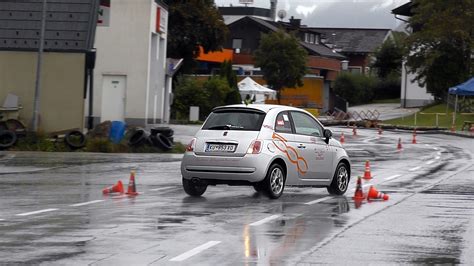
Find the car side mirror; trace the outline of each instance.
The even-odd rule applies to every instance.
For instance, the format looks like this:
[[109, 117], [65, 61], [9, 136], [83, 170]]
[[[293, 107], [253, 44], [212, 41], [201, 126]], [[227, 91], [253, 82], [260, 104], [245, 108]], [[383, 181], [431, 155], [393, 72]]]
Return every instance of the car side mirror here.
[[331, 130], [327, 129], [324, 129], [323, 134], [324, 135], [326, 144], [330, 143], [329, 142], [329, 140], [332, 136], [332, 134]]

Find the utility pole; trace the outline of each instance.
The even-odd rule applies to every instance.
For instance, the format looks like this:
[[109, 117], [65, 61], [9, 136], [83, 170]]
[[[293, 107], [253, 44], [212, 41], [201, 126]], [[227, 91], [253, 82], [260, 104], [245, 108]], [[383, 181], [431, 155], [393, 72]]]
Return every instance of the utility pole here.
[[41, 81], [42, 59], [44, 44], [45, 32], [46, 18], [47, 0], [42, 0], [42, 16], [41, 23], [40, 36], [38, 54], [37, 61], [36, 76], [35, 87], [34, 102], [33, 117], [32, 124], [33, 132], [38, 132], [39, 118], [40, 95], [41, 87]]

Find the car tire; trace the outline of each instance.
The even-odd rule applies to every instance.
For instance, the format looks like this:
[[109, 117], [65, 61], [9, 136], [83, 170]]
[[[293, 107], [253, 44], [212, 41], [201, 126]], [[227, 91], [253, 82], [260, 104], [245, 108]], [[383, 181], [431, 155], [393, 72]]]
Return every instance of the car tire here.
[[4, 131], [0, 130], [0, 150], [7, 149], [14, 145], [16, 143], [17, 139], [17, 138], [16, 134], [10, 131], [6, 130]]
[[349, 184], [350, 178], [350, 172], [346, 163], [342, 162], [340, 162], [337, 167], [333, 177], [333, 179], [331, 183], [327, 188], [328, 193], [332, 195], [343, 195], [347, 190]]
[[148, 136], [145, 130], [141, 129], [136, 129], [136, 131], [134, 131], [129, 140], [128, 143], [129, 146], [139, 146], [147, 141]]
[[286, 179], [286, 174], [282, 166], [276, 163], [271, 165], [263, 182], [263, 186], [269, 198], [274, 199], [276, 199], [280, 197], [283, 193], [284, 188]]
[[165, 151], [168, 151], [172, 149], [173, 147], [173, 143], [164, 135], [159, 133], [155, 135], [151, 135], [150, 138], [151, 139], [154, 146], [161, 149]]
[[191, 180], [189, 179], [182, 178], [182, 183], [184, 191], [189, 195], [195, 197], [200, 197], [206, 191], [207, 187], [207, 185], [205, 184], [197, 184]]
[[[77, 130], [74, 130], [69, 132], [65, 135], [64, 140], [65, 144], [70, 148], [74, 150], [82, 148], [86, 145], [86, 140], [85, 135], [81, 132]], [[74, 139], [77, 138], [78, 138], [78, 140]]]

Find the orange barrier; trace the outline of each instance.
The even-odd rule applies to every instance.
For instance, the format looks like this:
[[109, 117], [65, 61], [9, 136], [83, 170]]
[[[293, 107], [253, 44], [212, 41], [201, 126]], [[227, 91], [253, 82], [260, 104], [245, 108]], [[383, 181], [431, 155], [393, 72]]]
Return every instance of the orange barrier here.
[[128, 186], [127, 195], [131, 195], [133, 196], [138, 195], [138, 193], [136, 189], [135, 176], [135, 171], [131, 171], [130, 178]]
[[371, 180], [372, 178], [370, 168], [370, 164], [368, 160], [367, 159], [365, 166], [365, 170], [363, 179], [364, 178], [366, 180]]
[[102, 190], [103, 194], [118, 193], [124, 193], [124, 190], [123, 185], [121, 181], [118, 181], [117, 184], [114, 185], [106, 188]]
[[374, 186], [370, 186], [369, 191], [367, 194], [367, 199], [370, 200], [379, 199], [383, 199], [384, 201], [389, 199], [389, 196], [376, 190]]

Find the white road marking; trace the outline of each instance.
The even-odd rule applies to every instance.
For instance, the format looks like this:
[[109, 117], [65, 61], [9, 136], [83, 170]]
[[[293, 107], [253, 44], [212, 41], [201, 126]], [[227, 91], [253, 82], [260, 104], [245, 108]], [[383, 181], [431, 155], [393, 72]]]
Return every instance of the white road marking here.
[[52, 208], [50, 209], [45, 209], [37, 211], [30, 212], [17, 214], [17, 216], [25, 216], [37, 214], [48, 212], [55, 211], [59, 210], [58, 209]]
[[425, 163], [428, 165], [430, 165], [434, 163], [434, 162], [435, 161], [431, 160]]
[[0, 221], [6, 221], [4, 219], [0, 219]]
[[396, 175], [395, 175], [385, 178], [385, 180], [391, 180], [399, 177], [402, 176], [398, 174]]
[[282, 216], [280, 215], [274, 215], [270, 216], [256, 222], [250, 224], [250, 226], [258, 226], [270, 221], [278, 218]]
[[70, 205], [70, 206], [75, 207], [83, 206], [97, 203], [105, 201], [103, 200], [95, 200], [93, 201], [92, 201], [80, 203]]
[[440, 149], [436, 147], [432, 148], [437, 151]]
[[210, 241], [198, 247], [197, 247], [182, 254], [171, 259], [169, 260], [172, 261], [183, 261], [199, 253], [216, 245], [222, 242], [220, 241]]
[[415, 167], [408, 170], [410, 171], [414, 171], [418, 170], [422, 168], [422, 166], [417, 166], [419, 167]]
[[321, 202], [325, 201], [326, 200], [333, 198], [329, 196], [326, 197], [324, 197], [319, 199], [304, 203], [304, 204], [309, 205], [315, 204]]
[[434, 160], [438, 160], [442, 157], [438, 156], [434, 158], [436, 159]]
[[148, 190], [151, 191], [159, 191], [173, 188], [175, 187], [169, 186], [167, 187], [162, 187]]
[[441, 152], [437, 152], [437, 155], [440, 156], [441, 156]]

